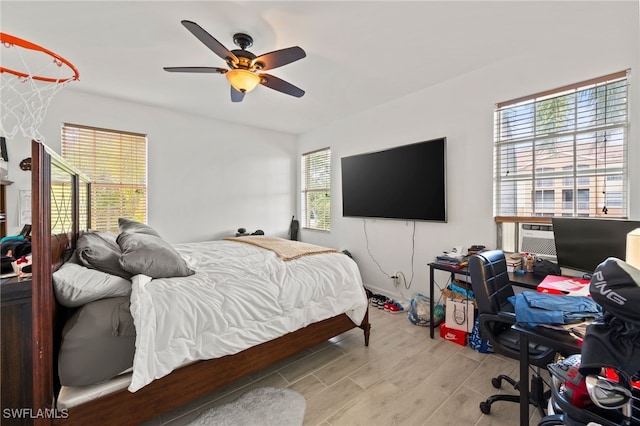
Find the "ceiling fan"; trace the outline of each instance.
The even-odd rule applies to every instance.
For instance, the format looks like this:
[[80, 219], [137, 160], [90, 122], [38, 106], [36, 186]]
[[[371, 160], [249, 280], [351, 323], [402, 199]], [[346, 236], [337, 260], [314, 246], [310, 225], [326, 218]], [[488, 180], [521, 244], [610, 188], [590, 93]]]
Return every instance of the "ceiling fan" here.
[[270, 52], [257, 57], [245, 48], [253, 46], [253, 37], [243, 33], [234, 34], [233, 41], [241, 49], [229, 50], [222, 44], [196, 23], [186, 20], [180, 22], [197, 38], [211, 50], [225, 61], [230, 69], [215, 67], [164, 67], [164, 71], [173, 72], [202, 73], [214, 73], [225, 74], [231, 85], [231, 101], [236, 102], [241, 102], [247, 92], [251, 91], [259, 84], [292, 96], [301, 97], [305, 94], [303, 90], [287, 82], [272, 75], [260, 72], [285, 65], [306, 57], [305, 51], [297, 46]]

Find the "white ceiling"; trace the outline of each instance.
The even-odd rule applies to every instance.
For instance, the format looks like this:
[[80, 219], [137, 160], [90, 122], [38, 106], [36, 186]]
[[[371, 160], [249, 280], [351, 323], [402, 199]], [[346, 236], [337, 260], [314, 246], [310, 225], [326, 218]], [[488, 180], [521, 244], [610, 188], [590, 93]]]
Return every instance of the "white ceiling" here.
[[[2, 1], [0, 5], [1, 31], [31, 41], [55, 52], [73, 62], [80, 71], [80, 79], [63, 89], [91, 93], [278, 131], [300, 134], [502, 60], [523, 50], [541, 48], [546, 43], [557, 43], [558, 32], [571, 34], [571, 27], [587, 16], [594, 2], [558, 1], [554, 2], [414, 1], [286, 1], [282, 2], [158, 1]], [[223, 75], [170, 73], [163, 71], [164, 66], [225, 66], [225, 62], [208, 49], [179, 23], [184, 19], [195, 21], [230, 50], [237, 48], [232, 41], [233, 34], [244, 31], [255, 39], [250, 51], [257, 55], [296, 45], [306, 50], [307, 58], [268, 72], [305, 90], [305, 96], [298, 99], [261, 86], [246, 95], [242, 103], [231, 103], [228, 83]]]

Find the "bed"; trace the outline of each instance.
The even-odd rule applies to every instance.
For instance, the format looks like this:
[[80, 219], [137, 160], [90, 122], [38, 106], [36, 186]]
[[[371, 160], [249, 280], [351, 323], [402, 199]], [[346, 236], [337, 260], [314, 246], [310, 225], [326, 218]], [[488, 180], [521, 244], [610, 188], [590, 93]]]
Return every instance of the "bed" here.
[[[212, 359], [194, 361], [176, 360], [178, 367], [159, 372], [150, 372], [156, 379], [143, 378], [134, 383], [125, 375], [113, 380], [111, 389], [69, 408], [61, 409], [57, 400], [61, 389], [57, 367], [63, 327], [73, 311], [57, 303], [52, 275], [62, 267], [76, 248], [76, 244], [82, 231], [89, 229], [90, 219], [90, 181], [67, 165], [61, 157], [41, 143], [32, 142], [32, 163], [33, 271], [33, 344], [34, 409], [48, 414], [34, 419], [35, 424], [122, 424], [126, 422], [138, 424], [171, 410], [253, 372], [262, 369], [331, 338], [357, 327], [363, 330], [365, 345], [368, 345], [370, 328], [365, 302], [357, 308], [363, 310], [362, 319], [357, 325], [350, 317], [352, 309], [323, 319], [300, 318], [301, 327], [281, 335], [277, 332], [266, 341], [256, 341], [246, 348], [237, 345], [230, 355], [215, 354], [207, 349], [198, 355], [214, 356]], [[133, 300], [146, 297], [145, 284], [172, 281], [135, 276], [132, 297], [132, 310], [137, 309]], [[263, 249], [237, 241], [222, 241], [214, 244], [234, 247], [238, 250], [272, 258], [274, 254], [265, 254]], [[305, 256], [309, 259], [324, 256], [346, 256], [339, 253]], [[190, 247], [178, 247], [182, 253], [197, 253]], [[195, 263], [196, 276], [199, 269]]]

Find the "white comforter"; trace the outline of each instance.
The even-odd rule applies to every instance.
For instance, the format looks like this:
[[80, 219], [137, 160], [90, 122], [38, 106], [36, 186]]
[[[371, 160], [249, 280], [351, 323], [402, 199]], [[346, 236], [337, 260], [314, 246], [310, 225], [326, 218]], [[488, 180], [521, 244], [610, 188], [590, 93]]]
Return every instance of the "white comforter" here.
[[253, 346], [271, 340], [315, 322], [345, 313], [357, 324], [361, 323], [367, 308], [367, 300], [357, 266], [350, 258], [340, 253], [309, 255], [285, 263], [271, 251], [240, 242], [224, 241], [212, 241], [174, 246], [197, 272], [186, 278], [152, 279], [143, 275], [134, 276], [131, 300], [131, 311], [137, 332], [132, 381], [128, 390], [134, 392], [157, 378], [163, 377], [178, 367], [195, 360], [208, 359], [236, 353]]

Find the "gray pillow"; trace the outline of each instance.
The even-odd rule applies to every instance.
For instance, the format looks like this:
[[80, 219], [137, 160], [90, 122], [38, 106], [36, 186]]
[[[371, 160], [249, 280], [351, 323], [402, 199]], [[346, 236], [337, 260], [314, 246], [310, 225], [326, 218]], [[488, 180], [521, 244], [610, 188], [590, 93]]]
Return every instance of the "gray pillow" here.
[[65, 386], [84, 386], [98, 383], [111, 379], [132, 366], [135, 352], [135, 329], [129, 306], [129, 297], [119, 297], [99, 300], [90, 303], [82, 307], [68, 320], [63, 329], [61, 345], [58, 360], [58, 371], [61, 384]]
[[139, 233], [151, 235], [159, 237], [161, 236], [154, 229], [149, 226], [145, 224], [134, 221], [130, 219], [124, 218], [119, 218], [118, 221], [120, 233]]
[[76, 251], [78, 259], [85, 267], [96, 269], [105, 273], [122, 277], [126, 279], [130, 279], [132, 275], [121, 267], [119, 261], [121, 251], [116, 241], [116, 236], [107, 232], [91, 231], [82, 233], [78, 239]]
[[159, 237], [147, 234], [133, 233], [122, 233], [118, 236], [117, 241], [122, 251], [120, 258], [120, 264], [123, 269], [133, 274], [143, 274], [155, 278], [185, 277], [194, 274], [194, 271], [189, 268], [186, 262], [174, 248], [168, 243]]
[[78, 307], [93, 301], [110, 297], [127, 296], [131, 294], [132, 283], [127, 279], [117, 276], [105, 273], [95, 269], [91, 269], [79, 264], [70, 261], [64, 264], [56, 271], [52, 275], [55, 294], [59, 303], [67, 307]]

